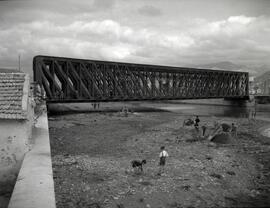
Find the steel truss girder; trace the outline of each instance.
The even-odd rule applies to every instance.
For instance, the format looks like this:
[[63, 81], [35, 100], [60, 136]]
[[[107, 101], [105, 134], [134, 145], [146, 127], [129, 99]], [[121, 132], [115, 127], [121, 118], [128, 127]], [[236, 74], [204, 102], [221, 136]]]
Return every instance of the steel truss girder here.
[[226, 71], [203, 69], [163, 66], [101, 61], [76, 59], [58, 57], [40, 56], [35, 56], [33, 62], [34, 80], [45, 91], [48, 102], [78, 102], [105, 101], [150, 100], [177, 99], [192, 99], [215, 98], [237, 98], [242, 99], [248, 97], [248, 73], [244, 72]]

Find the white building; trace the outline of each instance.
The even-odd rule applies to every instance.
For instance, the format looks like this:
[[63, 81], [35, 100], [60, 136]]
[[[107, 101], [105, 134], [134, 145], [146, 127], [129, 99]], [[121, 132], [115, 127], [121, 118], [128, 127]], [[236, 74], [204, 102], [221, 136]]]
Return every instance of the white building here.
[[0, 73], [0, 183], [16, 180], [17, 175], [21, 165], [25, 153], [30, 150], [32, 132], [33, 120], [34, 110], [33, 112], [32, 100], [30, 97], [30, 87], [29, 76], [23, 73]]

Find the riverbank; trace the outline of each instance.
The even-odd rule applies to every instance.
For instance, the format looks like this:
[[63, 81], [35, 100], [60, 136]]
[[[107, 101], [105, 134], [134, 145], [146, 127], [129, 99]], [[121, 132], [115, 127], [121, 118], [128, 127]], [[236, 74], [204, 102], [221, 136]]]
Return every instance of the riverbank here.
[[[119, 113], [98, 113], [51, 116], [49, 120], [56, 199], [58, 208], [65, 207], [151, 207], [155, 208], [162, 207], [200, 207], [219, 206], [223, 207], [270, 206], [269, 191], [269, 167], [267, 162], [270, 158], [269, 149], [270, 144], [269, 139], [259, 134], [258, 129], [270, 123], [266, 121], [258, 121], [254, 122], [247, 119], [221, 117], [217, 118], [206, 116], [201, 116], [201, 123], [206, 123], [211, 130], [215, 121], [230, 123], [234, 122], [239, 126], [237, 138], [232, 140], [229, 144], [214, 144], [205, 139], [196, 136], [195, 129], [181, 126], [187, 117], [178, 113], [164, 112], [144, 112], [130, 114], [126, 117]], [[158, 177], [158, 154], [162, 145], [166, 146], [170, 156], [168, 160], [165, 175]], [[133, 173], [130, 162], [135, 159], [146, 159], [147, 163], [144, 168], [144, 174]]]

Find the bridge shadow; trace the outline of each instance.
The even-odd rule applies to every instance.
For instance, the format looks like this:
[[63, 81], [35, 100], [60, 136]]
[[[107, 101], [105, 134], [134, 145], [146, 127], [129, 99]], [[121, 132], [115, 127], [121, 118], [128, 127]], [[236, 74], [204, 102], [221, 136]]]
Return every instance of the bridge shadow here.
[[48, 104], [48, 114], [49, 116], [54, 115], [63, 115], [72, 114], [85, 113], [89, 114], [94, 113], [112, 113], [121, 112], [123, 108], [123, 107], [127, 107], [129, 112], [170, 112], [170, 110], [162, 109], [154, 107], [144, 106], [139, 103], [128, 104], [122, 103], [114, 103], [110, 106], [107, 102], [105, 106], [102, 106], [96, 109], [92, 108], [91, 103], [85, 104], [87, 103], [81, 103], [77, 104]]

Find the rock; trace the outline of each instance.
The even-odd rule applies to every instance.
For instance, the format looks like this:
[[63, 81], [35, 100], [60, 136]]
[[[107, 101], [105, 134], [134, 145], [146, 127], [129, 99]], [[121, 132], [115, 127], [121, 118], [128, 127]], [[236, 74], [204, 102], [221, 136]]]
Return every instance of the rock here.
[[181, 187], [183, 190], [188, 191], [190, 190], [191, 186], [189, 185], [185, 185]]
[[216, 135], [211, 139], [211, 142], [222, 144], [226, 144], [230, 143], [232, 139], [230, 135], [231, 134], [225, 133], [221, 133]]
[[172, 142], [173, 140], [168, 138], [164, 140], [166, 141], [164, 142]]
[[212, 160], [213, 158], [210, 156], [206, 156], [207, 161], [208, 160]]
[[210, 176], [211, 176], [218, 179], [222, 179], [223, 178], [222, 175], [214, 173], [210, 174]]
[[117, 204], [117, 208], [125, 208], [123, 204]]
[[252, 189], [254, 190], [250, 190], [252, 191], [248, 194], [252, 197], [255, 197], [260, 194], [260, 192], [256, 190]]
[[230, 175], [236, 175], [234, 171], [227, 171], [226, 173]]

